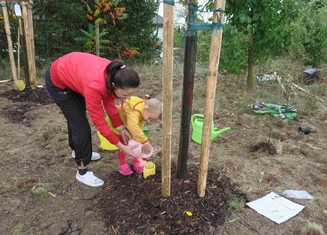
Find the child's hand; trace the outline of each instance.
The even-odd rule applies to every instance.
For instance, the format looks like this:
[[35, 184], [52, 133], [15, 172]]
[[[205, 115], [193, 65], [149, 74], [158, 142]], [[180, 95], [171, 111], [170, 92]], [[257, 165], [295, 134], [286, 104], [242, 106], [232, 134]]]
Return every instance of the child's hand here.
[[121, 131], [121, 135], [125, 143], [123, 144], [127, 144], [128, 142], [131, 138], [130, 133], [126, 130], [128, 129], [124, 129]]
[[120, 142], [117, 144], [117, 148], [118, 146], [120, 150], [121, 149], [124, 152], [126, 156], [133, 158], [137, 158], [138, 156], [134, 154], [133, 149], [138, 146], [131, 146], [125, 145]]

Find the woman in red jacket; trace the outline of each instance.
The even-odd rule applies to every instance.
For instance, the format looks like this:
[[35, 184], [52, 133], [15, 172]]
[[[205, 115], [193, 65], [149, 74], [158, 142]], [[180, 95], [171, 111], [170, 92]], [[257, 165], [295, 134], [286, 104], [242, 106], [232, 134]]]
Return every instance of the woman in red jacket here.
[[[48, 91], [65, 116], [68, 126], [69, 146], [73, 151], [72, 155], [75, 159], [78, 166], [78, 170], [76, 174], [76, 179], [84, 184], [95, 187], [101, 186], [105, 183], [86, 168], [91, 160], [97, 160], [101, 157], [98, 153], [92, 152], [91, 130], [86, 113], [87, 110], [92, 121], [99, 132], [108, 140], [119, 148], [118, 153], [118, 158], [125, 158], [125, 154], [134, 156], [132, 148], [126, 145], [127, 141], [131, 138], [129, 133], [125, 128], [120, 118], [119, 113], [115, 104], [115, 99], [125, 99], [134, 94], [140, 82], [138, 74], [119, 60], [110, 60], [91, 54], [79, 52], [72, 52], [61, 57], [52, 63], [47, 72], [45, 78], [46, 86]], [[112, 132], [106, 123], [104, 109], [108, 115], [115, 128], [121, 131], [121, 136]]]

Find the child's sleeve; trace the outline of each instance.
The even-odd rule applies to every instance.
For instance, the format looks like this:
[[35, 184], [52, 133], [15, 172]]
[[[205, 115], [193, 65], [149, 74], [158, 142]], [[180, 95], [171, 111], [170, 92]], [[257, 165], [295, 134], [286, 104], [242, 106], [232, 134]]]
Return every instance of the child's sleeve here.
[[147, 137], [142, 130], [142, 129], [144, 125], [143, 118], [140, 112], [138, 111], [133, 110], [129, 107], [126, 107], [125, 109], [127, 120], [126, 127], [130, 133], [133, 139], [134, 139], [141, 143], [148, 141], [148, 139]]

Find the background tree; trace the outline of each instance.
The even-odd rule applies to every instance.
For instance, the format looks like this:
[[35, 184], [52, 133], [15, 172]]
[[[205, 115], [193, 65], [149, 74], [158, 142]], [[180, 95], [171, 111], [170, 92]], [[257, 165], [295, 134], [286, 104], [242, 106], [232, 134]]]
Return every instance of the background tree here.
[[109, 33], [103, 39], [110, 41], [109, 46], [106, 51], [102, 51], [104, 56], [111, 58], [118, 58], [126, 60], [132, 59], [138, 61], [143, 61], [151, 59], [160, 53], [156, 45], [157, 39], [154, 35], [154, 27], [152, 23], [152, 20], [158, 7], [157, 1], [125, 0], [120, 1], [108, 0], [99, 0], [95, 1], [86, 1], [86, 16], [89, 23], [93, 24], [98, 21], [102, 28]]
[[[5, 27], [3, 15], [2, 4], [5, 4], [0, 2], [0, 59], [8, 59], [9, 56], [8, 51], [8, 47], [7, 36], [5, 31]], [[9, 22], [11, 29], [11, 36], [14, 50], [18, 49], [17, 48], [17, 37], [18, 31], [17, 33], [18, 23], [18, 18], [15, 16], [13, 8], [15, 3], [11, 3], [7, 2], [7, 9], [9, 18]]]
[[[113, 58], [117, 58], [117, 52], [113, 39], [113, 35], [117, 34], [118, 30], [117, 25], [122, 23], [129, 16], [125, 12], [125, 7], [118, 7], [118, 1], [108, 0], [99, 0], [97, 1], [87, 1], [86, 6], [87, 13], [86, 14], [87, 20], [88, 18], [89, 25], [93, 25], [97, 22], [105, 32], [108, 32], [108, 34], [102, 36], [107, 36], [106, 39], [109, 43], [107, 43], [111, 46], [106, 47], [104, 52], [102, 49], [102, 55]], [[90, 40], [91, 44], [96, 42], [94, 40]]]
[[75, 43], [74, 38], [78, 37], [80, 33], [79, 29], [87, 29], [87, 21], [84, 1], [75, 1], [65, 0], [57, 1], [35, 0], [33, 6], [34, 29], [35, 39], [35, 45], [36, 55], [42, 58], [47, 58], [47, 60], [51, 60], [71, 51], [80, 51], [84, 48], [80, 45]]
[[[117, 46], [119, 53], [123, 59], [133, 59], [137, 61], [147, 61], [159, 56], [160, 52], [160, 47], [157, 46], [158, 39], [154, 36], [155, 26], [152, 22], [152, 20], [155, 16], [158, 8], [158, 2], [155, 0], [123, 0], [118, 4], [126, 8], [126, 13], [128, 17], [124, 22], [124, 24], [117, 25], [120, 32], [112, 36], [116, 37], [113, 41]], [[136, 53], [139, 52], [139, 55], [133, 57], [133, 53]], [[121, 45], [117, 45], [119, 42]]]
[[35, 42], [36, 54], [43, 58], [52, 59], [72, 51], [83, 51], [83, 45], [76, 43], [75, 39], [81, 37], [81, 29], [88, 33], [88, 23], [94, 24], [96, 21], [100, 23], [100, 29], [109, 33], [101, 39], [109, 41], [109, 45], [105, 50], [101, 50], [103, 56], [110, 58], [116, 58], [141, 60], [150, 59], [154, 57], [157, 51], [155, 45], [156, 39], [153, 34], [154, 28], [152, 21], [158, 6], [155, 0], [142, 1], [138, 0], [132, 1], [100, 0], [93, 1], [89, 0], [83, 1], [71, 1], [67, 0], [55, 1], [36, 0], [33, 5], [35, 27]]
[[237, 30], [247, 36], [246, 46], [247, 44], [247, 67], [248, 71], [247, 84], [247, 90], [252, 90], [255, 85], [255, 67], [256, 63], [263, 61], [272, 56], [276, 55], [283, 50], [285, 50], [290, 43], [289, 32], [287, 29], [287, 23], [297, 15], [295, 6], [292, 1], [268, 0], [249, 0], [241, 1], [231, 0], [227, 2], [226, 10], [227, 22]]
[[[235, 0], [226, 1], [226, 13], [227, 19], [224, 29], [221, 54], [220, 69], [233, 73], [242, 73], [244, 68], [248, 69], [247, 89], [250, 90], [255, 86], [255, 69], [256, 65], [276, 56], [289, 56], [289, 52], [296, 59], [301, 59], [305, 65], [318, 66], [321, 62], [326, 61], [327, 41], [327, 21], [326, 4], [321, 0], [303, 0], [299, 1], [291, 0], [286, 1], [272, 0], [248, 0], [240, 2]], [[207, 46], [210, 40], [206, 33], [200, 33], [198, 39], [198, 60], [207, 61], [207, 54], [202, 52], [208, 50]], [[212, 10], [213, 1], [209, 0], [205, 6], [208, 10]]]
[[[88, 30], [86, 31], [82, 29], [80, 29], [82, 35], [78, 37], [75, 38], [75, 41], [84, 45], [84, 50], [89, 53], [96, 54], [96, 26], [92, 25], [93, 24], [88, 24]], [[100, 55], [104, 55], [104, 51], [108, 50], [109, 48], [108, 46], [110, 42], [109, 40], [103, 39], [107, 34], [108, 36], [108, 32], [104, 30], [101, 30], [103, 31], [99, 33], [100, 54]]]
[[[241, 74], [246, 71], [247, 63], [246, 65], [247, 55], [246, 36], [241, 32], [240, 32], [233, 26], [226, 24], [223, 29], [223, 36], [220, 59], [219, 70], [229, 73], [236, 74]], [[203, 64], [207, 65], [209, 60], [209, 54], [211, 37], [212, 31], [202, 31], [198, 33], [197, 56], [197, 61]]]
[[290, 52], [294, 58], [302, 60], [304, 64], [315, 67], [319, 66], [323, 62], [327, 63], [327, 6], [326, 2], [320, 0], [315, 1], [302, 1], [302, 5], [298, 9], [298, 13], [299, 17], [297, 21], [292, 21], [290, 25], [291, 36], [291, 43]]

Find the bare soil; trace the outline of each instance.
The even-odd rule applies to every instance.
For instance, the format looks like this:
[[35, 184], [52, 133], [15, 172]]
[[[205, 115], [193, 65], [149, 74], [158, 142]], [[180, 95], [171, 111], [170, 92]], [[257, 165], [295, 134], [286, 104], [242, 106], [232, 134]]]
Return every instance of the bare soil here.
[[[115, 151], [105, 151], [100, 149], [96, 129], [92, 126], [94, 150], [101, 153], [103, 159], [90, 163], [90, 169], [101, 178], [105, 180], [105, 185], [97, 189], [85, 186], [75, 180], [76, 166], [68, 146], [66, 123], [62, 113], [52, 101], [45, 88], [39, 87], [35, 90], [16, 91], [12, 89], [12, 83], [0, 83], [1, 168], [0, 197], [0, 234], [177, 234], [327, 234], [327, 123], [325, 106], [315, 99], [304, 94], [297, 94], [294, 100], [300, 107], [296, 120], [285, 120], [267, 115], [259, 115], [252, 112], [250, 102], [246, 107], [237, 105], [237, 101], [244, 103], [245, 93], [235, 92], [236, 80], [231, 77], [228, 82], [220, 84], [217, 95], [218, 99], [225, 98], [215, 110], [214, 122], [218, 129], [228, 126], [232, 129], [217, 138], [211, 143], [206, 193], [204, 197], [197, 197], [197, 185], [201, 146], [193, 142], [190, 137], [187, 174], [181, 179], [176, 178], [176, 164], [179, 150], [180, 114], [182, 78], [175, 77], [174, 81], [172, 157], [171, 196], [167, 198], [162, 198], [161, 177], [161, 149], [162, 127], [160, 122], [150, 123], [149, 137], [156, 150], [152, 160], [156, 165], [156, 174], [146, 179], [136, 173], [127, 177], [117, 173], [118, 163]], [[316, 199], [312, 200], [290, 199], [295, 202], [305, 206], [304, 210], [290, 220], [278, 225], [247, 207], [242, 210], [229, 210], [229, 201], [236, 197], [247, 202], [260, 198], [271, 192], [280, 193], [287, 189], [306, 190]], [[159, 76], [142, 77], [142, 83], [137, 95], [142, 96], [146, 93], [161, 99], [162, 88]], [[204, 113], [205, 79], [197, 76], [195, 83], [193, 113]], [[306, 135], [298, 131], [298, 127], [303, 124], [310, 125], [311, 133]], [[315, 110], [302, 109], [309, 99]], [[320, 97], [326, 101], [327, 96], [326, 92]], [[283, 96], [279, 89], [275, 94]]]

